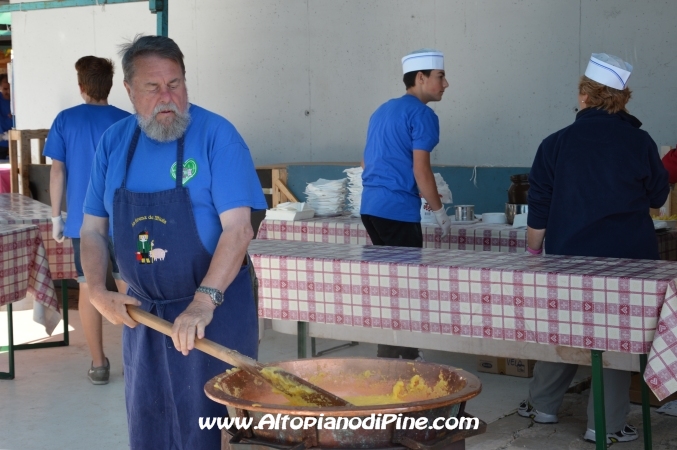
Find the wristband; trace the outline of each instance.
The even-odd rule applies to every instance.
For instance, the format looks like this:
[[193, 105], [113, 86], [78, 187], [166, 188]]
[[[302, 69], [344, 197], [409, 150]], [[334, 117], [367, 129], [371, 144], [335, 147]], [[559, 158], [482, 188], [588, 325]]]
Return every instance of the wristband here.
[[543, 249], [542, 248], [538, 250], [534, 250], [530, 248], [527, 246], [526, 248], [527, 252], [533, 255], [537, 255], [542, 254]]

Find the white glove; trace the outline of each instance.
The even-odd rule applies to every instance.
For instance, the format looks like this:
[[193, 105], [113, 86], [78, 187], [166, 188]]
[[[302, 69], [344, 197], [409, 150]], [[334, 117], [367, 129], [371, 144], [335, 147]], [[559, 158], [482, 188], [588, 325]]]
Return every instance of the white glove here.
[[450, 219], [447, 215], [444, 206], [438, 210], [433, 212], [438, 225], [442, 228], [442, 237], [448, 236], [450, 229], [451, 223]]
[[53, 224], [52, 235], [53, 239], [59, 243], [63, 242], [65, 238], [63, 235], [63, 232], [65, 227], [65, 223], [60, 215], [51, 218]]
[[1, 140], [9, 140], [9, 135], [8, 131], [4, 132], [3, 131], [2, 135], [0, 135]]

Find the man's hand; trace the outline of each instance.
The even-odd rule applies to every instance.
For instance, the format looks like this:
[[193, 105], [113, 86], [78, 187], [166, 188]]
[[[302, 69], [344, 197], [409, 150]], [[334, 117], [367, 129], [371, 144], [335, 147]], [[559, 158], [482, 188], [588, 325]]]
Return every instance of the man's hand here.
[[131, 328], [135, 328], [137, 324], [128, 314], [126, 304], [140, 306], [142, 303], [130, 296], [106, 290], [96, 293], [90, 291], [90, 301], [95, 308], [109, 321], [115, 325], [124, 324]]
[[450, 230], [451, 222], [445, 211], [444, 206], [438, 210], [433, 212], [433, 213], [438, 224], [442, 230], [442, 238], [448, 235]]
[[189, 354], [189, 351], [193, 349], [196, 337], [200, 339], [204, 338], [205, 334], [205, 328], [212, 320], [215, 307], [208, 295], [200, 293], [196, 293], [194, 300], [189, 305], [184, 312], [177, 317], [172, 328], [172, 338], [174, 345], [177, 350], [181, 351], [184, 356]]
[[64, 227], [65, 229], [65, 223], [60, 215], [51, 218], [53, 224], [52, 235], [53, 239], [59, 243], [63, 242], [65, 238], [63, 235]]

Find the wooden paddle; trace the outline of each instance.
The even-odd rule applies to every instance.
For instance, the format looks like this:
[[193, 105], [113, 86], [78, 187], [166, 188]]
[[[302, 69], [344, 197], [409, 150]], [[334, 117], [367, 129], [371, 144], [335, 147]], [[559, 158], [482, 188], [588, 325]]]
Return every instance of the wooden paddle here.
[[[297, 376], [277, 368], [273, 369], [269, 367], [265, 372], [265, 367], [255, 360], [207, 339], [199, 339], [195, 338], [195, 348], [214, 357], [264, 380], [288, 397], [301, 399], [309, 404], [322, 407], [329, 406], [350, 406], [350, 403], [333, 394], [320, 388]], [[137, 322], [168, 336], [173, 332], [171, 323], [133, 305], [127, 305], [128, 314]]]

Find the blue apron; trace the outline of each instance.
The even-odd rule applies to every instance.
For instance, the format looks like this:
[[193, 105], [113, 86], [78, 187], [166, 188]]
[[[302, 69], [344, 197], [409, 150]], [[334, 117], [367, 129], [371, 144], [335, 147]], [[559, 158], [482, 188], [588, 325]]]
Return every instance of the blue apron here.
[[[113, 231], [114, 245], [121, 276], [129, 285], [128, 294], [142, 302], [139, 307], [171, 322], [187, 308], [207, 271], [213, 255], [205, 249], [198, 233], [188, 189], [183, 187], [182, 174], [177, 169], [176, 188], [153, 193], [136, 193], [126, 189], [127, 174], [137, 146], [141, 130], [137, 127], [128, 151], [125, 175], [120, 188], [115, 191], [113, 203]], [[133, 328], [123, 327], [123, 354], [127, 415], [131, 449], [202, 450], [221, 449], [219, 429], [200, 430], [199, 417], [226, 417], [226, 407], [208, 399], [203, 390], [205, 383], [211, 378], [229, 369], [229, 365], [197, 350], [185, 356], [176, 350], [171, 339], [143, 325]], [[223, 304], [215, 309], [212, 322], [206, 328], [205, 337], [253, 358], [258, 356], [258, 322], [249, 266], [245, 264], [225, 292]], [[183, 168], [184, 138], [178, 141], [177, 168]]]

